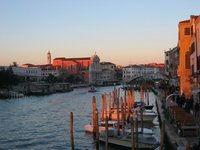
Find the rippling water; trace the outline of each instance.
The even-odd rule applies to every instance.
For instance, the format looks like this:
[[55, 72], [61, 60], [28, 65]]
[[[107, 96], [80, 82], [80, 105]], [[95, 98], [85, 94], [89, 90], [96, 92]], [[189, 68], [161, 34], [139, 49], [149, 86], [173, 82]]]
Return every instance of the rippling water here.
[[[38, 97], [26, 97], [18, 99], [4, 100], [0, 100], [0, 149], [16, 149], [14, 150], [23, 149], [35, 149], [33, 150], [42, 149], [70, 149], [70, 136], [69, 132], [70, 118], [70, 112], [73, 112], [74, 116], [74, 137], [75, 149], [79, 150], [86, 150], [95, 149], [93, 138], [90, 134], [86, 134], [84, 130], [84, 125], [91, 122], [92, 110], [92, 96], [95, 95], [97, 99], [97, 106], [101, 111], [101, 94], [112, 91], [114, 87], [99, 87], [98, 92], [94, 93], [89, 93], [88, 90], [90, 88], [80, 88], [68, 93], [56, 94], [48, 96]], [[154, 104], [155, 97], [153, 93], [150, 93], [150, 102]], [[153, 128], [159, 136], [159, 130], [158, 126], [153, 127]], [[135, 92], [136, 100], [138, 96], [139, 98], [139, 93]], [[99, 149], [104, 149], [102, 144]]]

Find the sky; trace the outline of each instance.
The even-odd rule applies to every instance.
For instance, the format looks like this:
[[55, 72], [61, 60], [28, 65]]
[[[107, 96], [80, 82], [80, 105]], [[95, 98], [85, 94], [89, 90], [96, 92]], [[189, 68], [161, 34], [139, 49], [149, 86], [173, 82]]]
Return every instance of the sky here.
[[20, 65], [27, 63], [38, 64], [45, 64], [47, 59], [47, 52], [50, 51], [52, 55], [52, 59], [59, 57], [73, 58], [74, 57], [90, 57], [96, 53], [102, 61], [107, 61], [124, 66], [131, 64], [160, 63], [164, 63], [164, 51], [168, 50], [176, 46], [178, 41], [178, 22], [189, 19], [191, 15], [200, 15], [200, 0], [110, 0], [0, 0], [0, 66], [5, 65], [9, 65], [16, 61]]

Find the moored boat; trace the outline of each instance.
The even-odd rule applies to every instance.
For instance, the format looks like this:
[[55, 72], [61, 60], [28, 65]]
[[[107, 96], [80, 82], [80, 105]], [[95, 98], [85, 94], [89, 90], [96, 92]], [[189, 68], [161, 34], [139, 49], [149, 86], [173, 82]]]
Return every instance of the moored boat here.
[[[158, 147], [159, 145], [159, 141], [157, 141], [157, 140], [154, 136], [150, 136], [146, 137], [141, 134], [138, 134], [138, 148], [141, 149], [154, 149]], [[127, 136], [120, 136], [116, 137], [109, 137], [108, 140], [108, 144], [111, 145], [119, 147], [117, 148], [126, 149], [132, 149], [131, 144], [132, 144], [131, 142], [131, 138]], [[99, 141], [101, 142], [105, 142], [105, 137], [100, 136]]]
[[134, 103], [133, 107], [135, 108], [139, 107], [143, 107], [147, 110], [152, 110], [154, 106], [155, 105], [147, 105], [146, 103], [139, 101], [138, 101]]

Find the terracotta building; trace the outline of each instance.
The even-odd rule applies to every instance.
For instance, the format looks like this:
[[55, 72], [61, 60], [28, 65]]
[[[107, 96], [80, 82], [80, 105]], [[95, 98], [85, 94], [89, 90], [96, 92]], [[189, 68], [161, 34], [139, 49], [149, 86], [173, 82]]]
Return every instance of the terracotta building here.
[[198, 61], [198, 50], [197, 46], [199, 42], [197, 36], [199, 34], [196, 26], [200, 16], [190, 16], [190, 20], [187, 20], [179, 22], [179, 34], [178, 45], [180, 54], [179, 61], [180, 63], [178, 69], [178, 75], [180, 79], [180, 92], [185, 94], [186, 99], [187, 98], [190, 98], [196, 81], [198, 83], [197, 79], [198, 75], [194, 75], [197, 73]]
[[59, 69], [64, 68], [69, 74], [73, 74], [77, 76], [83, 80], [83, 81], [88, 82], [89, 82], [89, 67], [91, 63], [90, 57], [76, 58], [71, 58], [59, 57], [61, 58], [56, 58], [53, 60], [53, 64], [52, 65], [57, 68]]

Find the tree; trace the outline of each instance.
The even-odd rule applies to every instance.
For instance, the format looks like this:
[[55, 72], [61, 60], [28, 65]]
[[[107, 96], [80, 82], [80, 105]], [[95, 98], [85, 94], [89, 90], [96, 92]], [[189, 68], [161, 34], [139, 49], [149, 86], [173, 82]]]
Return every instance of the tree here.
[[14, 61], [12, 65], [12, 66], [17, 67], [18, 67], [18, 66], [17, 62]]
[[58, 80], [57, 79], [54, 75], [50, 74], [46, 77], [46, 82], [50, 83], [54, 83]]
[[6, 69], [2, 69], [0, 72], [0, 87], [3, 88], [8, 88], [13, 85], [16, 85], [19, 81], [18, 76], [16, 76], [13, 72], [12, 67], [10, 67]]

